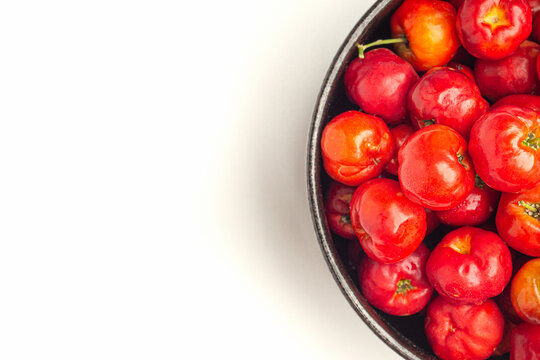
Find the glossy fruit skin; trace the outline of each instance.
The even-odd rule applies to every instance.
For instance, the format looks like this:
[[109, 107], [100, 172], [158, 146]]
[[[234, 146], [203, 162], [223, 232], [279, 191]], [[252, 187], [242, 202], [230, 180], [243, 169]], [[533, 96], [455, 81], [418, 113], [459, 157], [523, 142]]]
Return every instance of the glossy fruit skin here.
[[536, 65], [536, 60], [540, 50], [540, 45], [534, 42], [527, 40], [520, 45], [517, 50], [505, 58], [497, 60], [479, 60], [475, 62], [474, 70], [476, 82], [483, 96], [492, 101], [496, 101], [508, 95], [515, 94], [536, 94], [540, 88], [540, 79], [539, 81]]
[[502, 339], [504, 327], [504, 318], [493, 300], [488, 300], [479, 305], [466, 304], [459, 305], [448, 302], [441, 297], [436, 297], [428, 306], [424, 328], [429, 342], [435, 354], [443, 360], [483, 360], [488, 358]]
[[534, 325], [526, 323], [521, 323], [514, 328], [511, 333], [510, 344], [510, 360], [540, 360], [540, 325]]
[[366, 52], [364, 58], [355, 58], [346, 69], [344, 76], [345, 87], [349, 97], [365, 112], [380, 117], [388, 124], [394, 125], [405, 121], [407, 114], [407, 95], [411, 87], [418, 81], [419, 77], [412, 65], [384, 47]]
[[504, 105], [491, 110], [478, 119], [472, 127], [469, 145], [469, 152], [473, 161], [476, 172], [487, 185], [496, 190], [504, 192], [520, 192], [534, 187], [540, 183], [540, 155], [535, 147], [527, 146], [525, 142], [530, 133], [534, 138], [540, 135], [540, 121], [536, 112], [532, 110], [510, 105]]
[[522, 42], [528, 38], [532, 28], [532, 15], [530, 7], [526, 0], [508, 0], [504, 1], [492, 0], [465, 0], [458, 11], [456, 25], [459, 39], [467, 51], [477, 58], [495, 60], [504, 58], [514, 52]]
[[399, 149], [409, 136], [413, 134], [415, 130], [410, 126], [405, 124], [401, 124], [389, 130], [393, 136], [395, 144], [394, 149], [394, 153], [392, 158], [386, 166], [385, 170], [389, 173], [398, 176], [398, 162], [397, 155]]
[[413, 253], [422, 241], [426, 232], [426, 216], [424, 208], [408, 200], [403, 194], [397, 181], [383, 178], [379, 178], [368, 181], [360, 186], [355, 192], [351, 201], [351, 219], [354, 229], [362, 247], [370, 258], [383, 263], [394, 263], [403, 259]]
[[531, 324], [540, 325], [540, 294], [538, 282], [540, 278], [540, 258], [536, 258], [525, 263], [512, 279], [511, 288], [511, 296], [512, 304], [518, 315], [525, 321]]
[[391, 33], [393, 38], [405, 37], [409, 42], [394, 45], [397, 54], [412, 64], [417, 71], [425, 71], [431, 68], [444, 65], [450, 61], [460, 46], [455, 27], [456, 11], [452, 5], [444, 1], [436, 0], [405, 0], [392, 16], [390, 22]]
[[322, 132], [321, 145], [324, 168], [329, 176], [335, 180], [350, 186], [356, 186], [369, 179], [379, 176], [392, 156], [394, 149], [394, 142], [391, 134], [384, 121], [377, 117], [356, 111], [348, 111], [337, 116], [328, 123]]
[[510, 280], [512, 273], [512, 261], [510, 252], [507, 246], [497, 234], [474, 227], [462, 227], [447, 234], [433, 250], [426, 265], [426, 271], [428, 279], [438, 293], [448, 301], [462, 304], [466, 303], [479, 304], [489, 298], [500, 294]]
[[425, 275], [425, 264], [429, 255], [429, 250], [424, 244], [420, 244], [413, 254], [398, 262], [391, 264], [385, 264], [375, 261], [368, 257], [364, 257], [360, 263], [358, 270], [358, 277], [361, 290], [368, 302], [373, 306], [389, 314], [397, 316], [404, 316], [414, 314], [418, 312], [424, 308], [430, 300], [433, 290]]
[[499, 100], [494, 104], [492, 105], [491, 110], [505, 105], [512, 105], [520, 107], [528, 108], [540, 114], [540, 96], [535, 95], [521, 94], [517, 94], [515, 95], [509, 95]]
[[350, 215], [349, 204], [356, 188], [345, 185], [335, 181], [332, 181], [328, 188], [326, 195], [325, 212], [328, 224], [330, 227], [331, 231], [340, 236], [347, 239], [353, 239], [356, 237], [350, 220]]
[[531, 216], [527, 204], [533, 204], [540, 203], [540, 185], [530, 190], [518, 194], [506, 193], [502, 194], [496, 216], [496, 223], [498, 232], [505, 242], [512, 248], [524, 254], [535, 257], [540, 257], [540, 221], [536, 214], [540, 209], [532, 212], [534, 216]]
[[472, 81], [476, 81], [475, 79], [473, 70], [469, 67], [455, 61], [452, 61], [447, 64], [447, 67], [455, 69], [460, 71], [469, 77]]
[[479, 225], [487, 221], [494, 212], [497, 207], [500, 193], [490, 188], [478, 178], [476, 180], [475, 186], [469, 195], [459, 204], [455, 207], [449, 210], [436, 212], [438, 219], [443, 223], [452, 226], [470, 226]]
[[489, 104], [482, 96], [474, 81], [460, 71], [446, 67], [441, 67], [427, 72], [412, 88], [408, 96], [408, 102], [409, 116], [414, 127], [419, 129], [433, 123], [447, 125], [460, 133], [464, 138], [468, 139], [471, 127], [476, 120], [489, 109]]
[[399, 171], [398, 171], [400, 184], [406, 197], [413, 201], [429, 209], [438, 211], [451, 209], [461, 203], [473, 189], [475, 176], [470, 160], [467, 154], [467, 144], [461, 135], [454, 130], [444, 125], [435, 124], [424, 128], [416, 132], [407, 139], [398, 152]]

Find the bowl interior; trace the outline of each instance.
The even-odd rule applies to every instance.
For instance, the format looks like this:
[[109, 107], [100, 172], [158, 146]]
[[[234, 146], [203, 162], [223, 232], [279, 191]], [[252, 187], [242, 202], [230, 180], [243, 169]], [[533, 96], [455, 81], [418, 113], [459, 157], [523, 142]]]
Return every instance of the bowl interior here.
[[[400, 4], [402, 0], [381, 0], [376, 3], [359, 21], [346, 39], [333, 60], [322, 86], [312, 120], [309, 140], [307, 165], [308, 175], [308, 191], [314, 225], [320, 245], [328, 265], [336, 281], [353, 308], [369, 327], [387, 344], [406, 359], [438, 359], [431, 350], [424, 333], [424, 312], [414, 315], [405, 317], [391, 316], [372, 307], [358, 289], [356, 270], [347, 260], [347, 249], [349, 240], [330, 233], [324, 214], [324, 194], [330, 181], [323, 169], [319, 145], [322, 131], [326, 123], [341, 113], [350, 110], [358, 110], [358, 106], [348, 100], [343, 83], [343, 74], [347, 65], [357, 54], [356, 44], [369, 42], [390, 37], [389, 20], [392, 13]], [[426, 245], [431, 248], [447, 233], [453, 228], [440, 226], [435, 232], [425, 239]], [[509, 359], [508, 354], [501, 357], [493, 357], [489, 359]]]

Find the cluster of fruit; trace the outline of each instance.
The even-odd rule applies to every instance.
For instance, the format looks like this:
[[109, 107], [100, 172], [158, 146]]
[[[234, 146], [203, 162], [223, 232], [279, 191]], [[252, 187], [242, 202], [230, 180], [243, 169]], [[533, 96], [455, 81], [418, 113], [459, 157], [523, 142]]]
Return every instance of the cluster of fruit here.
[[[349, 258], [357, 269], [360, 288], [366, 299], [375, 307], [391, 315], [404, 316], [425, 311], [425, 333], [434, 353], [444, 360], [483, 359], [508, 352], [513, 360], [540, 359], [540, 98], [534, 94], [540, 93], [540, 45], [528, 39], [540, 41], [540, 0], [405, 0], [392, 15], [390, 22], [392, 38], [358, 46], [360, 55], [347, 66], [343, 79], [348, 98], [362, 110], [341, 113], [327, 123], [320, 138], [324, 170], [333, 180], [326, 193], [325, 206], [327, 221], [333, 233], [350, 240]], [[447, 229], [433, 246], [427, 246], [423, 241], [441, 222]], [[394, 52], [387, 48], [367, 49], [393, 43]], [[474, 64], [474, 71], [465, 64]]]

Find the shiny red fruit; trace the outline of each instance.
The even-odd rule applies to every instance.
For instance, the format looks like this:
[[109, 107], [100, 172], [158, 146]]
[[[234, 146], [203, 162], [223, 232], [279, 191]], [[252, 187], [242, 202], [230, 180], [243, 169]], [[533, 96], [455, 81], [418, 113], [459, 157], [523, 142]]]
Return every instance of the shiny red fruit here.
[[454, 130], [444, 125], [436, 125], [429, 126], [418, 131], [409, 137], [398, 152], [399, 170], [399, 180], [405, 196], [412, 201], [432, 210], [447, 210], [456, 206], [466, 198], [473, 188], [475, 175], [467, 151], [467, 144], [461, 135]]
[[465, 0], [458, 11], [456, 24], [458, 35], [462, 44], [469, 53], [478, 58], [495, 60], [504, 58], [514, 52], [519, 46], [524, 41], [529, 37], [532, 27], [532, 16], [531, 9], [526, 0]]
[[434, 67], [441, 66], [449, 62], [457, 51], [459, 44], [455, 25], [456, 11], [452, 5], [444, 1], [436, 0], [405, 0], [392, 16], [390, 22], [391, 33], [393, 38], [405, 38], [407, 42], [395, 44], [397, 54], [412, 64], [417, 71], [424, 71]]
[[408, 200], [401, 191], [398, 182], [390, 179], [378, 178], [369, 181], [361, 185], [355, 192], [351, 201], [351, 220], [357, 236], [366, 254], [374, 260], [385, 263], [394, 263], [403, 259], [413, 253], [422, 241], [426, 232], [426, 214], [424, 208]]
[[473, 81], [477, 81], [475, 79], [473, 70], [469, 67], [455, 61], [451, 61], [446, 65], [450, 68], [461, 71], [463, 73]]
[[499, 199], [500, 193], [490, 188], [476, 175], [475, 182], [475, 186], [469, 195], [462, 202], [452, 209], [436, 212], [438, 219], [443, 223], [452, 226], [468, 226], [479, 225], [487, 221], [494, 212], [497, 207], [497, 203]]
[[388, 173], [398, 176], [398, 161], [397, 157], [399, 149], [409, 136], [413, 134], [415, 130], [410, 126], [405, 124], [401, 124], [389, 130], [393, 136], [395, 145], [394, 149], [394, 153], [392, 159], [388, 163], [385, 169]]
[[502, 194], [496, 216], [496, 223], [498, 232], [505, 242], [512, 248], [524, 254], [535, 257], [540, 257], [540, 185], [530, 190], [518, 194], [506, 193]]
[[449, 301], [457, 303], [467, 303], [480, 304], [490, 297], [494, 297], [502, 292], [512, 276], [512, 261], [509, 249], [497, 234], [474, 227], [462, 227], [447, 234], [435, 248], [432, 252], [426, 266], [426, 272], [430, 282], [440, 295]]
[[492, 105], [491, 110], [505, 105], [512, 105], [525, 108], [528, 108], [540, 114], [540, 96], [524, 94], [518, 94], [516, 95], [509, 95], [499, 100], [494, 104]]
[[540, 141], [540, 121], [536, 112], [529, 109], [522, 108], [515, 106], [508, 105], [495, 108], [489, 111], [476, 121], [471, 131], [469, 146], [469, 152], [473, 161], [475, 170], [484, 182], [493, 189], [504, 192], [520, 192], [534, 187], [540, 183], [540, 155], [538, 148]]
[[513, 307], [520, 318], [529, 323], [533, 324], [540, 325], [540, 290], [539, 286], [540, 272], [540, 258], [536, 258], [525, 263], [516, 274], [512, 280], [511, 287], [511, 299]]
[[419, 79], [418, 75], [410, 64], [386, 48], [380, 48], [366, 52], [365, 58], [356, 58], [350, 63], [345, 72], [344, 81], [348, 95], [364, 112], [379, 116], [388, 124], [397, 124], [403, 122], [407, 115], [407, 95], [410, 89]]
[[380, 118], [356, 111], [348, 111], [337, 116], [328, 123], [322, 132], [321, 145], [324, 168], [329, 176], [335, 180], [350, 186], [356, 186], [369, 179], [379, 176], [392, 156], [394, 148], [394, 142], [391, 134], [387, 126]]
[[338, 182], [332, 181], [328, 188], [326, 195], [325, 212], [328, 224], [330, 227], [331, 231], [340, 236], [347, 239], [355, 239], [355, 234], [350, 219], [350, 215], [349, 204], [356, 188], [345, 185]]
[[535, 325], [523, 323], [516, 326], [511, 332], [510, 345], [510, 360], [540, 360], [540, 325]]
[[468, 139], [471, 127], [476, 120], [489, 109], [489, 104], [482, 96], [474, 81], [460, 71], [446, 67], [429, 70], [412, 88], [408, 96], [408, 102], [409, 116], [413, 125], [418, 129], [434, 124], [447, 125], [460, 133], [464, 138]]
[[519, 46], [517, 50], [510, 55], [500, 60], [477, 60], [474, 69], [476, 82], [483, 96], [492, 101], [496, 101], [508, 95], [515, 94], [530, 94], [537, 93], [540, 89], [540, 83], [536, 66], [536, 60], [540, 50], [540, 45], [531, 41], [525, 41]]
[[491, 356], [494, 350], [503, 338], [504, 321], [503, 316], [493, 300], [488, 300], [478, 305], [457, 305], [446, 301], [441, 297], [436, 297], [427, 308], [427, 313], [424, 327], [427, 338], [435, 354], [442, 360], [484, 360]]
[[368, 257], [364, 257], [361, 262], [358, 269], [358, 276], [361, 290], [368, 302], [373, 306], [391, 315], [402, 316], [410, 315], [418, 312], [424, 308], [430, 300], [433, 290], [425, 275], [425, 264], [429, 255], [429, 249], [421, 243], [414, 253], [402, 260], [392, 264], [385, 264], [375, 261]]

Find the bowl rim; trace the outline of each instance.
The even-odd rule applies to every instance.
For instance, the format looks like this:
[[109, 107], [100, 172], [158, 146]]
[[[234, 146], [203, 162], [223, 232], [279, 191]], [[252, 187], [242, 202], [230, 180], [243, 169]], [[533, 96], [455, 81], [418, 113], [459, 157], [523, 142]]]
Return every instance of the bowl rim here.
[[406, 359], [415, 360], [438, 359], [434, 356], [429, 354], [406, 338], [383, 320], [359, 292], [340, 259], [331, 237], [324, 213], [323, 198], [321, 180], [321, 169], [320, 140], [330, 106], [330, 100], [340, 80], [348, 61], [356, 51], [356, 44], [360, 41], [365, 41], [371, 34], [372, 30], [400, 4], [403, 0], [377, 0], [359, 20], [348, 35], [335, 56], [325, 77], [317, 99], [312, 118], [309, 133], [307, 157], [307, 172], [308, 196], [313, 223], [317, 238], [327, 264], [336, 282], [349, 303], [360, 317], [377, 336], [397, 353]]

